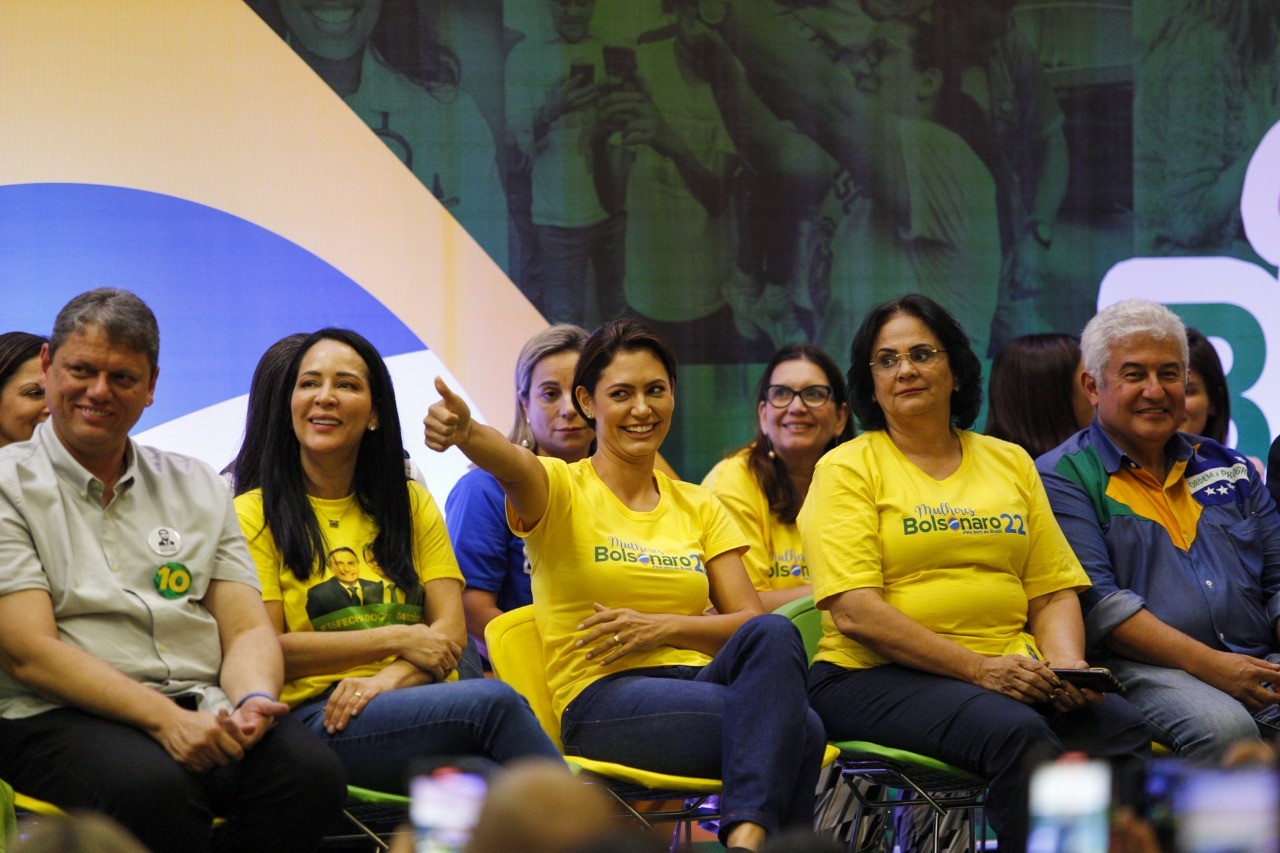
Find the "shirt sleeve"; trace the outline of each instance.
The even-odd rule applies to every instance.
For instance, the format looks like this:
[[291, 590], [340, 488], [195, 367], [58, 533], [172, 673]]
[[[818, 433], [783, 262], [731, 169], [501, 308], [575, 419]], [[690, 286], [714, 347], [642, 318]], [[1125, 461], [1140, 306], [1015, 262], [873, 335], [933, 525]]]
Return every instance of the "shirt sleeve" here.
[[1067, 589], [1079, 592], [1089, 588], [1090, 581], [1062, 531], [1050, 505], [1044, 485], [1028, 456], [1025, 460], [1024, 487], [1027, 491], [1027, 528], [1030, 538], [1027, 560], [1023, 570], [1023, 586], [1029, 599]]
[[[764, 540], [765, 525], [768, 520], [760, 517], [758, 500], [753, 501], [748, 487], [753, 483], [745, 483], [735, 457], [720, 462], [704, 479], [703, 485], [708, 487], [719, 500], [746, 540], [748, 548], [742, 558], [749, 577], [755, 589], [765, 591], [770, 590], [770, 554]], [[751, 472], [746, 469], [747, 479]]]
[[508, 568], [508, 545], [511, 535], [505, 515], [505, 498], [494, 480], [485, 472], [477, 470], [464, 475], [456, 484], [446, 500], [446, 525], [459, 566], [469, 588], [495, 592], [501, 590]]
[[713, 495], [708, 493], [704, 523], [703, 546], [704, 560], [708, 561], [723, 554], [733, 551], [741, 552], [747, 548], [747, 541], [743, 534], [720, 501]]
[[282, 602], [283, 598], [279, 574], [283, 568], [282, 559], [271, 531], [266, 528], [263, 509], [261, 491], [255, 490], [236, 497], [233, 502], [243, 539], [247, 541], [248, 553], [256, 569], [263, 600]]
[[[874, 486], [865, 473], [837, 463], [819, 464], [815, 469], [813, 481], [798, 520], [806, 559], [809, 564], [815, 602], [820, 609], [826, 609], [829, 598], [845, 591], [862, 588], [883, 588], [882, 551], [879, 516], [874, 493]], [[840, 519], [838, 524], [823, 522], [831, 519]]]
[[32, 589], [50, 591], [50, 586], [25, 517], [20, 506], [22, 493], [15, 488], [12, 493], [7, 482], [0, 490], [0, 565], [5, 569], [0, 574], [0, 596]]
[[413, 482], [408, 482], [413, 516], [414, 562], [420, 581], [424, 583], [441, 578], [453, 578], [465, 582], [452, 548], [444, 519], [430, 492]]
[[1093, 648], [1103, 641], [1110, 632], [1145, 606], [1145, 600], [1135, 592], [1120, 587], [1116, 578], [1103, 530], [1088, 496], [1080, 486], [1059, 472], [1040, 466], [1040, 473], [1050, 505], [1064, 536], [1089, 577], [1091, 587], [1082, 592], [1080, 598], [1085, 620], [1087, 646]]

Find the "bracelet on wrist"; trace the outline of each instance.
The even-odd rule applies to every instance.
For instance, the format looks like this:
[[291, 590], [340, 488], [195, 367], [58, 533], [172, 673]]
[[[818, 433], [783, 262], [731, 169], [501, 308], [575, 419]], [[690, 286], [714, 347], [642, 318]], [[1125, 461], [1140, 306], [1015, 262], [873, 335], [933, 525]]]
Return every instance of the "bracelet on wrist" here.
[[261, 697], [273, 702], [277, 701], [276, 697], [264, 691], [253, 691], [242, 696], [235, 706], [236, 710], [240, 709], [249, 699], [256, 697]]

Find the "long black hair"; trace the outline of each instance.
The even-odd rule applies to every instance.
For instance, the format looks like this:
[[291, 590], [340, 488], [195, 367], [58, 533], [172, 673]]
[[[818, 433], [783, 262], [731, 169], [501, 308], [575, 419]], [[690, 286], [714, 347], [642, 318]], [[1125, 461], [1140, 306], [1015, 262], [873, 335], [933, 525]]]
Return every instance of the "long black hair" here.
[[270, 416], [276, 396], [282, 390], [282, 379], [299, 347], [307, 337], [307, 333], [293, 333], [273, 343], [261, 356], [252, 376], [247, 404], [245, 428], [239, 452], [221, 472], [233, 478], [233, 493], [237, 496], [262, 486], [261, 473]]
[[365, 363], [378, 429], [365, 432], [358, 451], [353, 490], [360, 507], [377, 524], [378, 534], [371, 548], [384, 573], [406, 589], [419, 583], [413, 561], [411, 504], [405, 472], [402, 437], [391, 376], [375, 346], [354, 331], [327, 327], [309, 335], [299, 345], [272, 400], [261, 474], [264, 526], [271, 531], [286, 566], [301, 581], [323, 572], [326, 564], [327, 544], [307, 495], [300, 456], [301, 448], [292, 423], [291, 400], [301, 362], [309, 350], [321, 340], [334, 340], [350, 346]]

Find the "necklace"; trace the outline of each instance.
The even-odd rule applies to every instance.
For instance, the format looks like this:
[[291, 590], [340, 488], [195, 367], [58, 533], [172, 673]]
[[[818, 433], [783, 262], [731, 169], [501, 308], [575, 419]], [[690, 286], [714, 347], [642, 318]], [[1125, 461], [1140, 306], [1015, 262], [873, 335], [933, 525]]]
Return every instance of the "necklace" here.
[[319, 504], [315, 502], [312, 504], [315, 511], [323, 517], [327, 522], [330, 529], [337, 529], [354, 502], [354, 498], [348, 498], [347, 502], [342, 512], [335, 518], [330, 516], [320, 508]]

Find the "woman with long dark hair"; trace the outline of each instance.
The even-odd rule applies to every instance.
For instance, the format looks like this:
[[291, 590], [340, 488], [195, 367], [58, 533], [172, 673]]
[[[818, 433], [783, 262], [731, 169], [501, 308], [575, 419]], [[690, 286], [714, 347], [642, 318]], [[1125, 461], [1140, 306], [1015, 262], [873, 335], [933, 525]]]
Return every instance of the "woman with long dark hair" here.
[[429, 493], [414, 481], [407, 481], [394, 390], [385, 363], [371, 343], [352, 331], [328, 328], [309, 335], [297, 348], [272, 403], [263, 452], [260, 487], [236, 497], [237, 511], [258, 570], [266, 606], [284, 649], [286, 684], [281, 698], [340, 755], [352, 784], [383, 790], [402, 790], [408, 765], [416, 756], [479, 754], [502, 763], [523, 756], [558, 756], [525, 702], [506, 685], [486, 679], [449, 683], [465, 640], [461, 601], [462, 581], [439, 510]]
[[1083, 371], [1079, 341], [1073, 334], [1047, 333], [1017, 337], [1002, 348], [993, 361], [989, 381], [989, 408], [985, 434], [1017, 444], [1035, 458], [1055, 448], [1075, 432], [1088, 426], [1095, 414], [1080, 379]]
[[779, 349], [766, 366], [757, 389], [757, 431], [753, 440], [716, 465], [702, 482], [718, 496], [751, 545], [742, 560], [767, 612], [810, 593], [809, 573], [796, 520], [809, 488], [815, 466], [823, 454], [853, 436], [846, 385], [836, 364], [826, 352], [809, 344], [792, 344]]
[[8, 332], [0, 335], [0, 446], [30, 439], [37, 425], [45, 420], [49, 414], [45, 402], [40, 355], [47, 339], [41, 336], [23, 332]]

